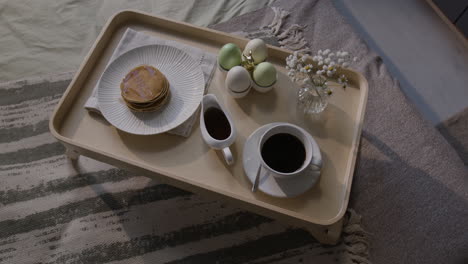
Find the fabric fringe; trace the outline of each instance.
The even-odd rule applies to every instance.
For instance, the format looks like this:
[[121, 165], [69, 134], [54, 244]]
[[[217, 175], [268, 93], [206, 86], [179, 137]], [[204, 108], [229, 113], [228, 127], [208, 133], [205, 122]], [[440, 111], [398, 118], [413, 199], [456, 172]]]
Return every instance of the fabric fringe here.
[[308, 43], [305, 39], [303, 33], [303, 29], [307, 26], [302, 26], [297, 24], [293, 24], [287, 29], [283, 32], [277, 36], [281, 45], [281, 47], [287, 48], [291, 50], [297, 51], [301, 53], [310, 53], [310, 49], [308, 47]]
[[282, 26], [284, 18], [285, 18], [291, 13], [279, 7], [272, 7], [272, 9], [274, 13], [274, 17], [272, 21], [269, 25], [264, 26], [261, 28], [267, 28], [269, 29], [271, 34], [276, 36], [279, 32]]
[[369, 234], [365, 232], [361, 225], [361, 216], [352, 209], [348, 209], [347, 214], [344, 221], [342, 233], [342, 242], [344, 245], [344, 250], [347, 255], [347, 263], [370, 264], [369, 255]]
[[261, 29], [267, 29], [271, 35], [276, 36], [278, 40], [281, 47], [284, 48], [300, 52], [301, 53], [310, 53], [310, 49], [308, 47], [308, 43], [305, 39], [303, 33], [303, 29], [306, 27], [296, 24], [292, 25], [284, 31], [281, 32], [281, 29], [284, 23], [284, 19], [291, 13], [279, 7], [271, 7], [274, 13], [274, 17], [272, 21], [267, 25], [262, 26]]

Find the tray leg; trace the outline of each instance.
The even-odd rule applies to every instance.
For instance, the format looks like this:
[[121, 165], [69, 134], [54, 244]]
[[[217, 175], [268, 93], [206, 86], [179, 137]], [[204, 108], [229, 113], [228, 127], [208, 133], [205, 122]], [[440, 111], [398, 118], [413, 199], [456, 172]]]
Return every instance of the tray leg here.
[[342, 231], [343, 223], [343, 219], [340, 219], [340, 220], [333, 224], [328, 226], [316, 225], [312, 225], [304, 226], [304, 230], [305, 229], [310, 232], [312, 236], [317, 239], [320, 243], [330, 245], [336, 245], [339, 240]]
[[71, 160], [73, 161], [78, 159], [80, 155], [79, 152], [70, 148], [66, 147], [65, 155]]

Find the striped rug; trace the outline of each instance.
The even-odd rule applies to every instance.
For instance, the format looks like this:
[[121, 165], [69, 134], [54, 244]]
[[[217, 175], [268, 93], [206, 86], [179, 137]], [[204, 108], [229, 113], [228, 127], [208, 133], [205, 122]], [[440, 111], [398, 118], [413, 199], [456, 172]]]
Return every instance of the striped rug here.
[[358, 247], [366, 247], [365, 243], [360, 243], [363, 232], [359, 227], [359, 218], [353, 217], [345, 229], [345, 238], [336, 246], [322, 246], [305, 230], [284, 225], [280, 222], [226, 205], [216, 200], [207, 199], [192, 193], [159, 183], [154, 180], [107, 165], [82, 156], [74, 165], [64, 155], [64, 148], [48, 132], [48, 118], [71, 79], [71, 73], [44, 77], [0, 84], [0, 263], [237, 263], [345, 263], [361, 259]]

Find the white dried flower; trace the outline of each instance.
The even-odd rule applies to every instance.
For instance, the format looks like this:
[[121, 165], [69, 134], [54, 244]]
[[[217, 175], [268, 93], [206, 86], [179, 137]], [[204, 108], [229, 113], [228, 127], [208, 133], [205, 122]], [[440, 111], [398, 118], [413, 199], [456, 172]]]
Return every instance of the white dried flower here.
[[[348, 52], [342, 51], [331, 52], [329, 48], [324, 50], [320, 50], [312, 56], [300, 54], [296, 52], [286, 58], [286, 64], [287, 74], [292, 81], [305, 86], [313, 84], [321, 86], [331, 94], [331, 90], [327, 86], [327, 80], [334, 77], [339, 67], [348, 67], [352, 61], [357, 61], [356, 57], [352, 58]], [[341, 74], [336, 80], [344, 87], [346, 87], [348, 81], [345, 75]], [[306, 62], [309, 58], [316, 63], [319, 67], [315, 67], [311, 64], [306, 64]]]
[[348, 84], [348, 80], [344, 74], [342, 74], [338, 79], [338, 83], [342, 85], [344, 89], [345, 88], [346, 88]]

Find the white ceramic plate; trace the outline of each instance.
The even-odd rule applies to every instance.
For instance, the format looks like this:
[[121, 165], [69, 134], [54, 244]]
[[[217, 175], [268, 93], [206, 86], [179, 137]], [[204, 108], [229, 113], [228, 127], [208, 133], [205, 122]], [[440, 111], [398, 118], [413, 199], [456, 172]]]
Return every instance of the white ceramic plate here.
[[[168, 131], [178, 126], [188, 119], [197, 109], [203, 96], [205, 83], [203, 73], [198, 63], [194, 60], [185, 52], [174, 47], [162, 45], [150, 45], [133, 49], [123, 54], [116, 59], [107, 67], [102, 76], [98, 88], [98, 102], [100, 110], [107, 121], [120, 130], [133, 134], [144, 135], [149, 135], [163, 133]], [[150, 65], [160, 70], [166, 77], [170, 84], [171, 97], [169, 102], [159, 110], [152, 112], [142, 112], [144, 113], [133, 112], [128, 108], [121, 97], [120, 84], [122, 80], [129, 71], [138, 66], [143, 64]]]
[[[317, 183], [320, 176], [320, 170], [314, 169], [314, 166], [311, 166], [299, 175], [289, 179], [279, 179], [266, 173], [266, 170], [262, 169], [259, 181], [258, 190], [275, 197], [285, 198], [289, 198], [297, 196], [305, 192], [311, 188]], [[261, 136], [267, 129], [279, 123], [270, 123], [259, 128], [251, 134], [244, 144], [243, 157], [243, 165], [247, 178], [253, 183], [254, 182], [257, 170], [260, 165], [258, 150], [258, 143]], [[314, 140], [315, 147], [318, 148], [318, 146]]]

